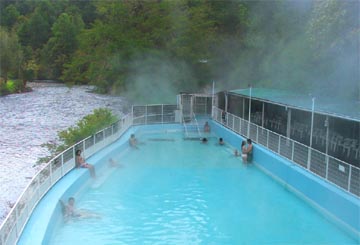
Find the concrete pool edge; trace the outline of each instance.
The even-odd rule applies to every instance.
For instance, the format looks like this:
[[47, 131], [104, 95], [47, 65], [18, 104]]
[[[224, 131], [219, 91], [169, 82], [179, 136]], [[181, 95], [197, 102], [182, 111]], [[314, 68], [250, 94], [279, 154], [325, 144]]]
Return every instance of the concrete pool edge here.
[[[91, 180], [89, 172], [87, 169], [73, 169], [61, 179], [51, 188], [48, 191], [42, 198], [34, 209], [19, 238], [16, 244], [45, 244], [54, 229], [54, 220], [57, 218], [56, 213], [61, 213], [59, 202], [60, 199], [64, 201], [68, 197], [73, 195], [78, 192], [81, 187], [85, 185], [87, 181]], [[176, 131], [183, 129], [181, 124], [153, 124], [155, 125], [132, 126], [127, 129], [118, 139], [99, 151], [103, 153], [110, 152], [115, 150], [125, 150], [128, 146], [128, 139], [132, 133], [141, 133], [142, 129], [146, 128], [152, 130], [146, 132], [166, 130], [171, 131], [177, 130]], [[90, 163], [95, 163], [95, 168], [103, 167], [99, 165], [105, 165], [98, 153], [91, 156], [85, 160]]]
[[[288, 186], [294, 194], [298, 195], [307, 202], [336, 223], [341, 225], [356, 238], [360, 241], [360, 199], [348, 193], [331, 183], [326, 181], [284, 158], [274, 153], [262, 146], [254, 143], [254, 161], [258, 167], [282, 184]], [[224, 138], [225, 142], [229, 143], [232, 147], [240, 148], [241, 142], [244, 138], [231, 130], [212, 120], [211, 121], [211, 129], [220, 137]]]

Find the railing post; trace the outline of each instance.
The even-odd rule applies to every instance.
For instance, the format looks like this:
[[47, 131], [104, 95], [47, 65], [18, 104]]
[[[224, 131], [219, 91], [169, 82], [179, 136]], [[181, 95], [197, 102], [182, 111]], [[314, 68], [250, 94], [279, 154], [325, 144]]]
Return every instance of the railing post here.
[[49, 171], [50, 173], [50, 181], [52, 187], [53, 184], [53, 177], [52, 170], [52, 166], [54, 162], [52, 161], [51, 160], [49, 165], [50, 165]]
[[259, 127], [259, 126], [256, 125], [256, 143], [258, 143]]
[[351, 172], [352, 168], [351, 165], [347, 165], [349, 166], [349, 173], [348, 182], [348, 186], [347, 190], [350, 192], [351, 177], [352, 170]]
[[15, 206], [15, 226], [14, 228], [16, 232], [16, 238], [20, 237], [19, 236], [19, 232], [18, 221], [17, 223], [19, 215], [18, 212], [18, 206]]
[[232, 130], [235, 131], [235, 126], [234, 128], [235, 122], [235, 116], [231, 117], [233, 118], [232, 123]]
[[161, 116], [162, 114], [161, 121], [163, 125], [164, 122], [163, 118], [164, 116], [164, 106], [163, 103], [161, 108], [162, 108]]
[[311, 149], [313, 148], [308, 147], [309, 151], [308, 150], [308, 154], [307, 169], [311, 170], [310, 169], [311, 155]]
[[64, 175], [64, 165], [63, 156], [63, 152], [61, 155], [61, 177], [65, 176]]
[[242, 120], [239, 116], [239, 134], [241, 135], [242, 121]]
[[294, 159], [294, 150], [295, 144], [293, 140], [292, 142], [292, 147], [291, 160], [292, 162]]
[[278, 139], [278, 153], [280, 154], [281, 141], [281, 137], [279, 134]]
[[132, 106], [132, 109], [131, 116], [132, 114], [131, 118], [132, 124], [134, 124], [133, 119], [134, 121], [134, 106]]
[[[72, 146], [73, 157], [75, 160], [75, 167], [76, 165], [76, 157], [75, 146]], [[94, 137], [94, 142], [95, 140], [95, 135]]]
[[328, 173], [329, 159], [329, 155], [326, 155], [326, 172], [325, 179], [328, 179]]
[[266, 146], [268, 149], [269, 143], [269, 130], [267, 130], [267, 139]]
[[145, 125], [147, 125], [147, 112], [148, 110], [147, 109], [148, 105], [146, 105], [145, 108]]

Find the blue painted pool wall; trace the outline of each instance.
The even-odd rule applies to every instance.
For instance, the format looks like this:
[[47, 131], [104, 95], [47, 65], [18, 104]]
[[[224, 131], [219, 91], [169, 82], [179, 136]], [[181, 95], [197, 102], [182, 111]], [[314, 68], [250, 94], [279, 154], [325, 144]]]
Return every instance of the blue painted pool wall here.
[[[360, 235], [360, 199], [352, 195], [332, 184], [318, 177], [286, 159], [268, 150], [264, 147], [255, 143], [254, 144], [254, 154], [253, 161], [258, 165], [285, 184], [294, 189], [314, 205], [346, 224], [351, 229]], [[212, 132], [213, 132], [220, 137], [223, 137], [226, 142], [239, 150], [240, 149], [241, 141], [245, 139], [239, 135], [215, 122], [211, 120], [210, 124]]]

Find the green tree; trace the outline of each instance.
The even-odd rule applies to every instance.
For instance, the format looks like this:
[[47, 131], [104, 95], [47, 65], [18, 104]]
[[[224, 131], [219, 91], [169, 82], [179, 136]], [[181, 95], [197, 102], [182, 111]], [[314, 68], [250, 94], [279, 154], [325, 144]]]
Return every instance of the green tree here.
[[50, 24], [38, 9], [31, 16], [28, 20], [27, 20], [19, 27], [18, 34], [20, 41], [23, 46], [29, 46], [34, 50], [41, 48], [47, 41], [49, 39], [51, 32], [51, 26]]
[[47, 72], [50, 74], [51, 78], [59, 78], [63, 70], [63, 65], [68, 62], [72, 54], [74, 53], [78, 46], [77, 34], [82, 30], [84, 25], [82, 19], [78, 14], [73, 16], [66, 13], [62, 13], [55, 22], [52, 27], [52, 37], [48, 41], [41, 52], [43, 57], [41, 59], [44, 64], [48, 64], [47, 69], [51, 71]]
[[344, 98], [360, 98], [359, 52], [360, 29], [359, 18], [360, 1], [348, 1], [328, 0], [326, 1], [319, 1], [315, 2], [307, 26], [307, 35], [313, 55], [312, 64], [317, 67], [317, 73], [313, 74], [317, 81], [314, 85], [317, 89], [325, 94], [330, 93], [340, 95]]
[[6, 84], [10, 73], [14, 75], [14, 77], [19, 74], [20, 68], [21, 70], [22, 54], [21, 50], [16, 34], [9, 32], [2, 28], [0, 28], [0, 37], [1, 35], [0, 42], [0, 75], [4, 80]]
[[17, 21], [17, 20], [20, 15], [20, 14], [15, 5], [11, 4], [5, 8], [0, 10], [0, 25], [5, 27], [9, 30], [11, 30], [11, 29]]

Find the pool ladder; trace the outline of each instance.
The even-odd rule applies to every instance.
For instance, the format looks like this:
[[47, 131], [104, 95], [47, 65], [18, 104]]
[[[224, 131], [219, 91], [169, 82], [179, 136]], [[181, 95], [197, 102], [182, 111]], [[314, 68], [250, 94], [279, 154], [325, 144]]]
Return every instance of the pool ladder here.
[[202, 135], [201, 134], [201, 133], [198, 122], [194, 113], [193, 113], [188, 116], [183, 116], [183, 122], [185, 134], [185, 138], [188, 139], [200, 139]]

